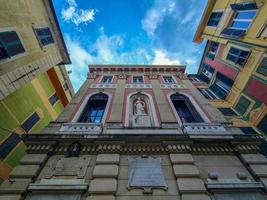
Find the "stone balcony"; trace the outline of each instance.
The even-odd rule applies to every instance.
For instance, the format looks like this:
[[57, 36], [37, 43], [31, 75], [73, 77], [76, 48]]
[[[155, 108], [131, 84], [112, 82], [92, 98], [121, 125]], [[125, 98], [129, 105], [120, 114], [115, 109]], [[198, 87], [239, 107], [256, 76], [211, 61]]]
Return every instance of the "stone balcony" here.
[[100, 123], [64, 123], [61, 127], [59, 131], [61, 133], [65, 133], [63, 134], [70, 133], [81, 133], [96, 134], [100, 134], [102, 131], [102, 124]]

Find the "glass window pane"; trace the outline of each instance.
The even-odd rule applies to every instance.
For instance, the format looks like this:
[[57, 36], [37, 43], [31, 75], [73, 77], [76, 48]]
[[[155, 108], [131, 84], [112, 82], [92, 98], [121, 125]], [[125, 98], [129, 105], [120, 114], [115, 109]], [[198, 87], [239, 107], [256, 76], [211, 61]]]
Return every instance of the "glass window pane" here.
[[90, 112], [90, 116], [96, 116], [97, 111], [95, 110], [94, 110]]
[[228, 54], [227, 57], [227, 59], [231, 61], [236, 62], [237, 57], [231, 54]]
[[231, 26], [231, 27], [236, 28], [243, 29], [247, 29], [250, 24], [250, 22], [242, 21], [234, 21], [232, 25]]
[[255, 17], [256, 13], [256, 11], [246, 11], [244, 12], [237, 12], [236, 17], [235, 15], [235, 19], [253, 19]]
[[96, 117], [94, 122], [96, 123], [100, 123], [101, 121], [101, 117]]
[[229, 53], [237, 55], [239, 55], [240, 50], [235, 48], [231, 47]]

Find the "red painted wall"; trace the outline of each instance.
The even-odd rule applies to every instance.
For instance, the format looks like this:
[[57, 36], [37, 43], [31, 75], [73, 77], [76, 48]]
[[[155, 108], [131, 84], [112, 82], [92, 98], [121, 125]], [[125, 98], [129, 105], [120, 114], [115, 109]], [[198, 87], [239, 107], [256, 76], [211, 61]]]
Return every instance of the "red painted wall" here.
[[265, 84], [261, 81], [253, 78], [251, 78], [248, 83], [245, 89], [246, 92], [253, 97], [254, 97], [265, 104], [266, 106], [267, 104], [267, 84]]
[[205, 58], [205, 63], [208, 64], [218, 71], [223, 74], [229, 78], [233, 80], [235, 80], [236, 77], [238, 73], [238, 71], [237, 71], [231, 67], [217, 60], [212, 60], [208, 58]]

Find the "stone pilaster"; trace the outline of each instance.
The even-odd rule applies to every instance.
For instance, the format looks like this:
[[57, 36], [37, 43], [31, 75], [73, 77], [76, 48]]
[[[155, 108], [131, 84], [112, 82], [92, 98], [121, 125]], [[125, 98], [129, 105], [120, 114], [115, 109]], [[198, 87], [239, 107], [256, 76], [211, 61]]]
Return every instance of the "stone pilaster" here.
[[119, 159], [120, 155], [118, 154], [98, 154], [97, 156], [96, 163], [95, 167], [94, 167], [92, 176], [93, 178], [90, 183], [89, 188], [89, 192], [90, 196], [86, 199], [89, 200], [115, 200], [115, 196], [114, 196], [117, 190], [117, 180], [119, 172]]
[[194, 162], [193, 158], [191, 154], [186, 153], [184, 154], [170, 154], [170, 158], [173, 168], [174, 173], [177, 180], [178, 189], [182, 200], [211, 200], [208, 194], [207, 193], [203, 180], [200, 178], [200, 174], [198, 169]]
[[159, 79], [151, 79], [152, 86], [153, 90], [156, 100], [155, 104], [157, 105], [159, 110], [161, 121], [163, 123], [170, 123], [177, 122], [177, 121], [170, 111], [170, 107], [169, 107], [168, 103], [165, 98], [163, 92], [160, 88], [160, 84], [158, 80]]
[[125, 90], [126, 76], [120, 76], [117, 78], [119, 78], [117, 83], [117, 87], [114, 95], [114, 99], [111, 112], [110, 117], [108, 122], [115, 123], [121, 123], [122, 121], [122, 112], [123, 108], [124, 94]]

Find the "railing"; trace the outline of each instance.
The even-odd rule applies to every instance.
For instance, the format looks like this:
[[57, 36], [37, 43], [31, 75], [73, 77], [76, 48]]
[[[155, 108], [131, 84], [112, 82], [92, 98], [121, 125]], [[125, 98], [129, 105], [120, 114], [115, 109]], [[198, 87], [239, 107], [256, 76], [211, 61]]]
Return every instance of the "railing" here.
[[92, 134], [100, 134], [102, 131], [102, 124], [100, 123], [64, 123], [60, 129], [59, 132], [69, 133], [73, 133], [77, 132], [81, 133], [82, 132]]

